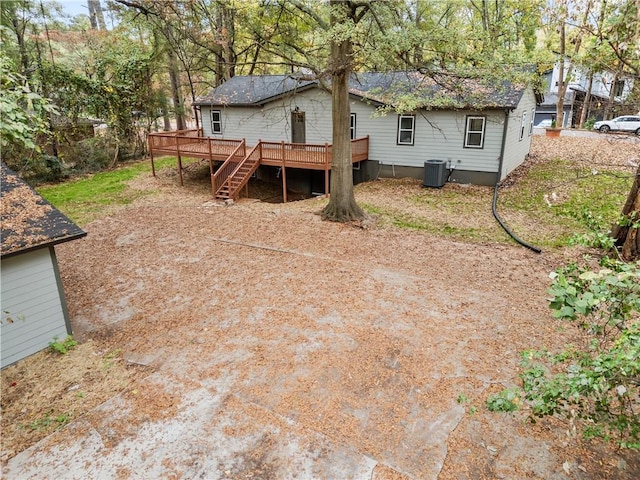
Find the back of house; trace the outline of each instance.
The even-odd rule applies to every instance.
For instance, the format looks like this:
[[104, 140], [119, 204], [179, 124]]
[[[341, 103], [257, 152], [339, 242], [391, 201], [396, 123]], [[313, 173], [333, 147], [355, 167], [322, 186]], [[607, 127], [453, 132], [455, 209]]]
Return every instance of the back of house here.
[[[503, 84], [493, 87], [464, 79], [449, 89], [425, 75], [415, 72], [355, 73], [350, 81], [351, 139], [369, 137], [368, 160], [354, 165], [354, 181], [358, 182], [384, 176], [424, 178], [427, 161], [436, 160], [445, 163], [448, 181], [489, 185], [503, 179], [526, 158], [530, 150], [536, 103], [536, 97], [531, 87]], [[200, 109], [204, 134], [214, 138], [245, 139], [249, 146], [262, 141], [325, 145], [332, 143], [331, 96], [328, 85], [294, 75], [262, 75], [258, 76], [235, 76], [196, 101], [195, 105]], [[312, 180], [307, 190], [314, 190]]]

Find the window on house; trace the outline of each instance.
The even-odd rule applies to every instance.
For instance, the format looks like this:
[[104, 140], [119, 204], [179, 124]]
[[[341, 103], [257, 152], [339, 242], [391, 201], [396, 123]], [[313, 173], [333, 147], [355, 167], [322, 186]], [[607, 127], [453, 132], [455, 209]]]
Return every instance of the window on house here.
[[468, 148], [483, 148], [484, 140], [486, 118], [478, 116], [468, 116], [466, 120], [466, 124], [465, 141], [464, 146]]
[[528, 135], [531, 136], [533, 133], [534, 124], [535, 114], [535, 109], [534, 107], [531, 111], [531, 117], [529, 127], [529, 131]]
[[522, 113], [521, 123], [519, 141], [523, 140], [525, 134], [525, 130], [527, 123], [527, 113], [525, 112]]
[[350, 137], [353, 141], [356, 137], [356, 114], [351, 112], [350, 117]]
[[623, 95], [625, 85], [625, 81], [624, 80], [620, 80], [615, 82], [614, 91], [614, 96], [619, 97]]
[[217, 134], [221, 134], [222, 132], [221, 110], [212, 110], [211, 113], [211, 129], [212, 133]]
[[414, 145], [415, 127], [415, 115], [398, 115], [398, 123], [397, 144], [402, 145]]

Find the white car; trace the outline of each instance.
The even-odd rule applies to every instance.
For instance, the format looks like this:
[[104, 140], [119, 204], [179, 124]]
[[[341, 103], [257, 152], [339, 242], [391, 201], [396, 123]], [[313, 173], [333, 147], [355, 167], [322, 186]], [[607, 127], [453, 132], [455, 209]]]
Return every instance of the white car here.
[[611, 131], [615, 131], [632, 132], [640, 136], [640, 116], [628, 115], [615, 118], [611, 120], [601, 121], [595, 122], [594, 129], [602, 133], [607, 133]]

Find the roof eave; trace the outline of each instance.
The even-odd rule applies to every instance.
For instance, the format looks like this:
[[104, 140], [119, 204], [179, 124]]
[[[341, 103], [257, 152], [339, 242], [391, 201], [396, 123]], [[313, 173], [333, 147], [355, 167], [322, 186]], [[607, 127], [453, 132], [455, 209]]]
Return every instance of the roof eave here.
[[82, 238], [87, 236], [87, 232], [83, 232], [68, 236], [62, 237], [35, 245], [31, 245], [20, 248], [15, 249], [8, 252], [0, 253], [0, 258], [4, 259], [22, 254], [25, 254], [37, 250], [54, 246], [63, 243]]

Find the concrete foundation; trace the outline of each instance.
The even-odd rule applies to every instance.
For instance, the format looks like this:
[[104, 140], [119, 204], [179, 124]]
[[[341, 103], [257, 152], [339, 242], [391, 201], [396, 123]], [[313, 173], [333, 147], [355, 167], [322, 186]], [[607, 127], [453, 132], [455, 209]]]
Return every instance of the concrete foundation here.
[[[362, 163], [369, 163], [374, 164], [370, 168], [378, 172], [374, 178], [405, 178], [407, 177], [420, 179], [424, 178], [424, 167], [411, 167], [383, 164], [379, 164], [379, 162], [370, 160]], [[488, 172], [471, 171], [461, 170], [453, 170], [449, 177], [448, 182], [479, 185], [491, 186], [495, 185], [496, 177], [496, 173]]]

